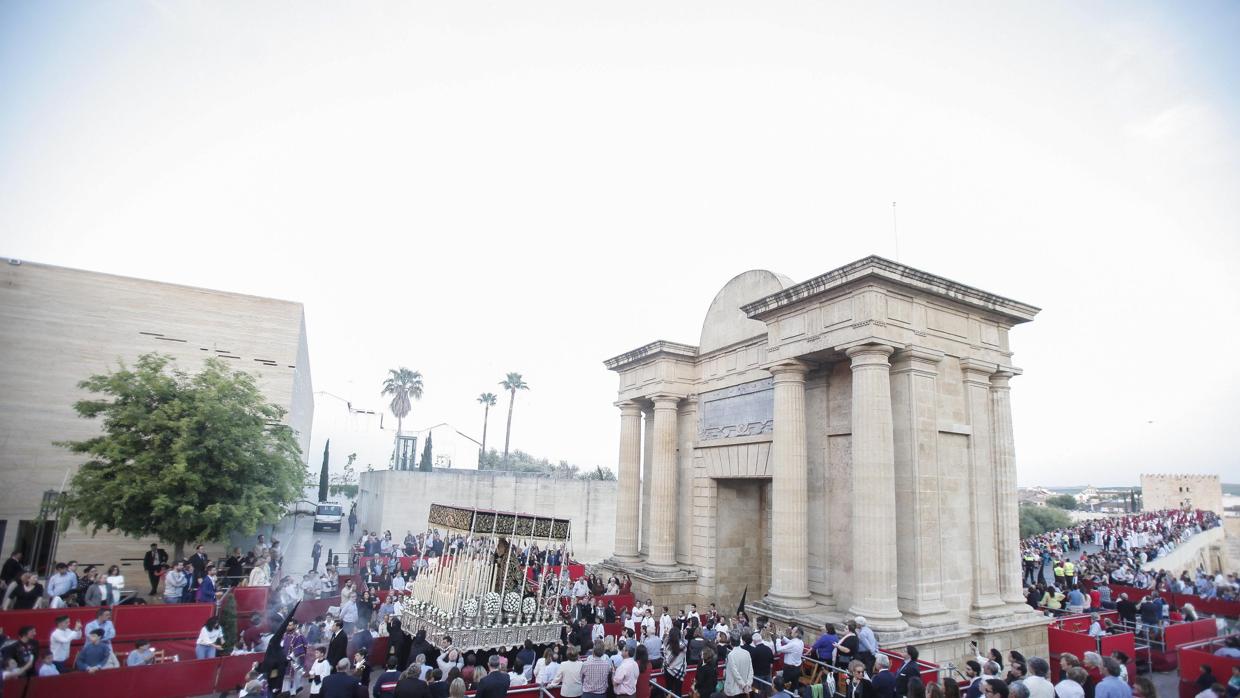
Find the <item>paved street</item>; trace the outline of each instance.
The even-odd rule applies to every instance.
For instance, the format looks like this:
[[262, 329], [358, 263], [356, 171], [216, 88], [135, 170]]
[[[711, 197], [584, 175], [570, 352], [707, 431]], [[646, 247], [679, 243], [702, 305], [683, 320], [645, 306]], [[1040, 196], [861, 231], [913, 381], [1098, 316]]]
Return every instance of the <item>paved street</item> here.
[[280, 541], [285, 557], [284, 570], [285, 574], [301, 575], [310, 569], [311, 561], [310, 553], [316, 539], [322, 542], [323, 551], [319, 570], [326, 563], [329, 550], [338, 555], [341, 565], [348, 565], [349, 536], [347, 518], [339, 533], [331, 530], [313, 531], [313, 516], [308, 515], [286, 517], [276, 528], [274, 538]]

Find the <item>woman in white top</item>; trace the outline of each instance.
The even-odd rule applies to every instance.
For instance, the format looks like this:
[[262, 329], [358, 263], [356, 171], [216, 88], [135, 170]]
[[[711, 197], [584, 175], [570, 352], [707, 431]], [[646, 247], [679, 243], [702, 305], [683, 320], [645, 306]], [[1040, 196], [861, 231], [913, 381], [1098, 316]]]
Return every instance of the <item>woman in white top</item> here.
[[201, 630], [196, 642], [196, 659], [214, 658], [218, 650], [222, 648], [223, 630], [216, 616], [208, 618]]
[[265, 587], [270, 586], [270, 578], [268, 572], [268, 568], [270, 560], [266, 555], [259, 557], [251, 571], [246, 584], [251, 587]]
[[556, 650], [550, 649], [551, 654], [550, 658], [545, 660], [545, 664], [542, 670], [536, 674], [538, 684], [544, 686], [550, 685], [558, 679], [560, 666], [557, 660]]
[[124, 587], [125, 581], [118, 565], [113, 565], [108, 568], [106, 582], [112, 586], [112, 597], [111, 604], [115, 606], [120, 603], [121, 597], [121, 591]]

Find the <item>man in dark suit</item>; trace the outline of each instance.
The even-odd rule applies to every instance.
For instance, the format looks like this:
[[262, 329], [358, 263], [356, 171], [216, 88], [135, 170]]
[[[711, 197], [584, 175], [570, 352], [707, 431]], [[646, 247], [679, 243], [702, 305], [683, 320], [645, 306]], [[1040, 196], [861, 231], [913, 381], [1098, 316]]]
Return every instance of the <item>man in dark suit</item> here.
[[348, 637], [343, 628], [343, 622], [338, 620], [333, 623], [333, 633], [328, 644], [327, 660], [335, 673], [338, 662], [342, 659], [347, 659]]
[[896, 694], [897, 680], [895, 675], [890, 669], [890, 659], [885, 655], [880, 654], [876, 656], [875, 666], [876, 672], [871, 680], [872, 687], [877, 698], [895, 698]]
[[145, 553], [143, 561], [143, 568], [147, 572], [151, 587], [149, 595], [153, 596], [157, 594], [157, 590], [160, 578], [160, 573], [166, 565], [168, 561], [168, 556], [165, 550], [159, 549], [157, 543], [152, 543], [149, 550]]
[[205, 575], [206, 567], [208, 563], [208, 558], [203, 545], [198, 545], [194, 554], [188, 559], [193, 571], [194, 584], [195, 588]]
[[500, 671], [500, 658], [498, 654], [492, 654], [488, 660], [489, 673], [478, 684], [476, 698], [505, 698], [510, 686], [510, 678], [508, 674]]
[[334, 673], [322, 680], [319, 696], [323, 698], [354, 698], [356, 689], [360, 684], [359, 680], [350, 672], [351, 665], [348, 659], [343, 659], [333, 665]]

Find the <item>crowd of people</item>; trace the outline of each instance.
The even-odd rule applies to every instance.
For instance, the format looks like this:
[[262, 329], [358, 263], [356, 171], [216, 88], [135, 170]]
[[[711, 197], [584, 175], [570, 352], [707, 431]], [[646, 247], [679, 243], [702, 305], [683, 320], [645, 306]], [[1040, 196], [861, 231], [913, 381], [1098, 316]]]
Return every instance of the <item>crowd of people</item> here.
[[[228, 639], [218, 617], [208, 618], [195, 641], [195, 657], [210, 658], [221, 652], [264, 654], [275, 641], [286, 660], [272, 686], [269, 673], [252, 672], [241, 695], [350, 697], [364, 685], [374, 698], [459, 698], [472, 689], [482, 698], [501, 698], [510, 688], [532, 685], [557, 687], [564, 698], [625, 698], [636, 693], [639, 680], [649, 670], [661, 670], [660, 684], [672, 694], [732, 698], [744, 695], [873, 698], [1155, 698], [1152, 687], [1140, 677], [1127, 694], [1126, 657], [1064, 657], [1064, 680], [1050, 685], [1046, 660], [993, 652], [966, 663], [964, 679], [922, 683], [914, 660], [895, 673], [864, 617], [856, 617], [809, 637], [797, 626], [778, 627], [766, 618], [722, 613], [713, 604], [701, 611], [693, 604], [673, 610], [648, 598], [618, 609], [613, 597], [633, 590], [629, 577], [586, 574], [562, 589], [562, 633], [558, 642], [543, 646], [525, 644], [486, 652], [458, 650], [450, 636], [409, 635], [400, 625], [413, 582], [440, 556], [458, 553], [475, 542], [465, 536], [409, 532], [399, 541], [391, 532], [363, 531], [352, 553], [358, 576], [341, 577], [331, 556], [320, 570], [322, 542], [314, 541], [308, 571], [299, 577], [283, 574], [279, 542], [260, 539], [247, 554], [235, 549], [221, 564], [210, 561], [201, 545], [186, 559], [172, 561], [155, 545], [144, 559], [151, 595], [168, 603], [216, 600], [218, 593], [232, 585], [269, 587], [269, 607], [251, 617], [238, 637]], [[1236, 577], [1141, 572], [1141, 565], [1169, 553], [1179, 541], [1220, 523], [1207, 512], [1155, 512], [1081, 524], [1024, 540], [1022, 550], [1029, 604], [1041, 609], [1081, 611], [1115, 609], [1123, 620], [1149, 628], [1197, 614], [1190, 605], [1176, 609], [1158, 596], [1158, 590], [1196, 593], [1209, 598], [1235, 597]], [[43, 676], [157, 662], [159, 652], [145, 641], [120, 658], [110, 648], [116, 633], [110, 607], [128, 601], [118, 567], [103, 571], [66, 561], [41, 583], [14, 553], [3, 566], [4, 608], [98, 606], [96, 619], [84, 627], [61, 616], [44, 650], [30, 627], [0, 641], [0, 657], [7, 671]], [[534, 588], [556, 576], [544, 573], [574, 563], [561, 550], [529, 547], [515, 551]], [[308, 622], [284, 621], [299, 600], [339, 597], [329, 612]], [[1111, 594], [1110, 583], [1147, 587], [1151, 593], [1139, 600]], [[1095, 618], [1089, 633], [1119, 632], [1121, 626]], [[822, 682], [807, 684], [803, 667], [816, 661]], [[387, 654], [373, 655], [378, 639], [387, 638]], [[86, 640], [70, 666], [70, 644]], [[690, 672], [695, 667], [716, 667], [719, 671]], [[916, 661], [916, 646], [903, 650]]]
[[[1062, 611], [1077, 612], [1115, 608], [1122, 600], [1110, 598], [1110, 585], [1115, 584], [1147, 589], [1152, 593], [1135, 604], [1159, 601], [1158, 593], [1170, 592], [1230, 600], [1240, 599], [1240, 578], [1235, 574], [1209, 574], [1204, 570], [1176, 575], [1166, 570], [1145, 569], [1151, 563], [1167, 555], [1181, 543], [1201, 532], [1221, 525], [1220, 517], [1209, 511], [1168, 510], [1084, 521], [1070, 528], [1056, 530], [1027, 538], [1022, 543], [1022, 570], [1029, 605], [1052, 612]], [[1171, 614], [1196, 615], [1190, 604], [1184, 609], [1159, 607], [1165, 621], [1173, 619]]]

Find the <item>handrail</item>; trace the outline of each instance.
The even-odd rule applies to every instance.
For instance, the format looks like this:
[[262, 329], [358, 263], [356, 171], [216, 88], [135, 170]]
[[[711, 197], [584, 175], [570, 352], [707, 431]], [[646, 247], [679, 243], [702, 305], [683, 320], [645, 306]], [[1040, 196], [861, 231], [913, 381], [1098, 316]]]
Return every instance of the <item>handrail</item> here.
[[652, 686], [667, 694], [673, 698], [683, 698], [678, 694], [671, 691], [665, 687], [660, 684], [659, 682], [655, 681], [652, 675], [648, 680], [651, 686]]

